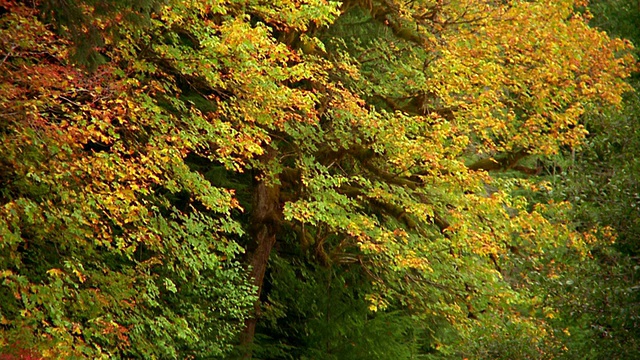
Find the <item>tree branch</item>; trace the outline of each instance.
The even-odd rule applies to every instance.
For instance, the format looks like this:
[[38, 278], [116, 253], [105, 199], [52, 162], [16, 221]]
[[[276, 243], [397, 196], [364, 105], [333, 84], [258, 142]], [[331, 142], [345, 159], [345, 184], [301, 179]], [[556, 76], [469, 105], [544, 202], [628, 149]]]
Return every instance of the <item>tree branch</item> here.
[[525, 150], [518, 150], [520, 151], [508, 153], [498, 157], [494, 157], [481, 159], [470, 165], [467, 167], [471, 170], [478, 171], [482, 170], [487, 171], [497, 171], [501, 170], [514, 169], [518, 170], [523, 171], [524, 167], [518, 166], [518, 162], [530, 154]]

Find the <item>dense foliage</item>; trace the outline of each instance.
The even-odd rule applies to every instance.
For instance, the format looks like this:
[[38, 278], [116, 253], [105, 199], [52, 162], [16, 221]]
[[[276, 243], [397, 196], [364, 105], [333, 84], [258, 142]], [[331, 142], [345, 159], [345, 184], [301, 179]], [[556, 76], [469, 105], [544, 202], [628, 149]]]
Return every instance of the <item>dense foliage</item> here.
[[635, 67], [631, 44], [590, 27], [582, 4], [571, 1], [344, 1], [120, 1], [0, 1], [0, 347], [53, 358], [327, 358], [344, 359], [485, 358], [490, 359], [553, 358], [585, 352], [600, 323], [582, 306], [605, 307], [611, 304], [589, 291], [608, 291], [598, 276], [615, 268], [603, 266], [601, 255], [615, 238], [612, 221], [584, 223], [567, 202], [572, 185], [560, 186], [544, 177], [546, 159], [580, 151], [589, 129], [617, 126], [610, 116], [631, 88], [624, 80]]
[[[601, 242], [592, 248], [592, 254], [596, 261], [580, 268], [580, 272], [575, 274], [576, 285], [574, 289], [576, 296], [572, 302], [565, 302], [563, 307], [566, 315], [561, 316], [563, 322], [574, 330], [575, 336], [568, 338], [566, 358], [602, 358], [629, 359], [637, 357], [640, 335], [640, 288], [638, 284], [640, 265], [640, 243], [637, 235], [639, 230], [638, 201], [640, 167], [637, 158], [639, 140], [638, 117], [640, 102], [637, 92], [639, 88], [637, 73], [628, 80], [636, 91], [625, 94], [622, 111], [608, 111], [602, 109], [584, 118], [589, 135], [578, 152], [565, 151], [552, 159], [556, 168], [555, 173], [546, 173], [548, 179], [554, 183], [554, 191], [549, 193], [549, 197], [569, 199], [573, 205], [572, 219], [580, 230], [609, 227], [615, 232], [616, 240], [612, 247]], [[593, 16], [591, 23], [613, 35], [628, 38], [636, 44], [640, 42], [640, 12], [636, 1], [601, 0], [592, 2], [590, 6]]]

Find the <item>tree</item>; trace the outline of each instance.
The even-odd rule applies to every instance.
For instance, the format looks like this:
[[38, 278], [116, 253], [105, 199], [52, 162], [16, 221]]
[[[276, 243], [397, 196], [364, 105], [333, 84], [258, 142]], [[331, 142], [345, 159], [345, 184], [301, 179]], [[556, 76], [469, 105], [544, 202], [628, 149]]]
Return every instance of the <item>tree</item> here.
[[239, 207], [230, 190], [214, 187], [182, 161], [193, 145], [179, 135], [182, 121], [157, 105], [150, 95], [158, 85], [127, 76], [115, 63], [106, 64], [90, 75], [68, 63], [69, 44], [37, 19], [35, 9], [6, 1], [0, 27], [2, 33], [1, 148], [0, 272], [2, 279], [0, 294], [3, 350], [18, 347], [37, 350], [46, 358], [78, 358], [121, 357], [172, 358], [190, 356], [215, 356], [225, 353], [253, 302], [253, 291], [238, 260], [242, 250], [234, 240], [243, 231], [229, 213]]
[[[589, 256], [585, 238], [565, 222], [561, 204], [530, 204], [511, 193], [528, 186], [526, 180], [491, 175], [488, 171], [511, 169], [529, 172], [520, 162], [532, 154], [552, 154], [583, 141], [582, 114], [594, 108], [619, 104], [632, 59], [624, 54], [630, 45], [589, 28], [571, 0], [554, 3], [470, 1], [431, 2], [367, 1], [242, 2], [172, 1], [143, 9], [125, 8], [149, 22], [121, 22], [121, 11], [101, 11], [90, 1], [77, 6], [101, 37], [92, 50], [107, 60], [89, 74], [68, 63], [70, 44], [37, 18], [37, 9], [6, 1], [2, 18], [3, 85], [3, 151], [13, 155], [2, 163], [2, 215], [3, 289], [4, 339], [25, 338], [43, 348], [61, 342], [60, 355], [179, 357], [223, 354], [245, 318], [240, 340], [248, 357], [262, 309], [255, 297], [268, 300], [264, 281], [270, 256], [285, 238], [294, 239], [295, 251], [340, 274], [355, 271], [370, 311], [398, 310], [439, 326], [426, 341], [431, 352], [442, 355], [502, 358], [550, 356], [562, 348], [546, 320], [554, 315], [554, 303], [542, 307], [526, 273], [529, 269], [553, 267], [544, 255], [560, 248], [580, 259]], [[85, 308], [88, 296], [99, 296], [98, 309]], [[512, 346], [522, 339], [540, 339], [529, 346]]]
[[[564, 285], [557, 288], [570, 288], [569, 295], [559, 302], [561, 313], [558, 317], [571, 334], [565, 343], [568, 348], [565, 358], [634, 358], [638, 344], [638, 294], [637, 290], [638, 266], [637, 255], [639, 251], [637, 237], [639, 218], [637, 214], [638, 167], [634, 157], [637, 152], [637, 116], [639, 101], [637, 92], [625, 94], [622, 109], [597, 111], [584, 117], [589, 136], [579, 152], [564, 151], [554, 158], [558, 171], [547, 174], [549, 180], [554, 183], [554, 190], [548, 194], [548, 198], [557, 199], [561, 198], [570, 199], [573, 205], [571, 217], [577, 228], [583, 231], [592, 231], [602, 238], [595, 242], [592, 252], [595, 261], [583, 264], [568, 274], [561, 282], [570, 282], [571, 286]], [[614, 36], [624, 37], [637, 44], [640, 39], [637, 27], [640, 14], [635, 1], [594, 1], [589, 4], [593, 17], [590, 23]], [[627, 81], [638, 90], [637, 71]], [[606, 228], [608, 236], [593, 229]], [[558, 294], [566, 295], [567, 291], [560, 290]]]

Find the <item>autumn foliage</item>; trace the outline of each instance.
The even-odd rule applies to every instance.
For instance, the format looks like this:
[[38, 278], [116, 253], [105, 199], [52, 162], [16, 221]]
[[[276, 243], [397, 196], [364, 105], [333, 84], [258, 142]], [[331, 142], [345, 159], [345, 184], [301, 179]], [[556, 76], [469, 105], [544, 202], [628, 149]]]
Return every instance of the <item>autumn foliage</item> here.
[[286, 316], [278, 310], [275, 270], [269, 275], [269, 258], [286, 258], [286, 263], [300, 265], [298, 280], [306, 277], [304, 267], [333, 270], [342, 288], [359, 287], [351, 296], [365, 304], [371, 317], [400, 313], [423, 324], [421, 351], [459, 358], [552, 358], [564, 351], [554, 298], [538, 284], [589, 258], [592, 244], [614, 236], [605, 230], [582, 233], [567, 219], [568, 204], [532, 200], [550, 186], [517, 173], [533, 174], [526, 162], [531, 155], [544, 156], [579, 147], [586, 135], [583, 115], [619, 105], [634, 64], [630, 44], [588, 27], [589, 13], [573, 1], [325, 1], [321, 0], [264, 2], [223, 1], [107, 2], [82, 1], [62, 10], [54, 0], [38, 2], [0, 1], [0, 347], [19, 341], [46, 358], [206, 358], [230, 356], [234, 349], [249, 358], [262, 318]]

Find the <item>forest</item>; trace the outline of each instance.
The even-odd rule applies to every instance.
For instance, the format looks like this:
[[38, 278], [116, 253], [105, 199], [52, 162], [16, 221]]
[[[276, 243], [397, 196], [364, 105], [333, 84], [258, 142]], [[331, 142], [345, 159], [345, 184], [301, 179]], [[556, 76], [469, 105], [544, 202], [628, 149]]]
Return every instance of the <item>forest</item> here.
[[640, 52], [640, 1], [631, 0], [135, 0], [0, 0], [0, 360], [35, 359], [390, 359], [640, 359], [640, 133]]

